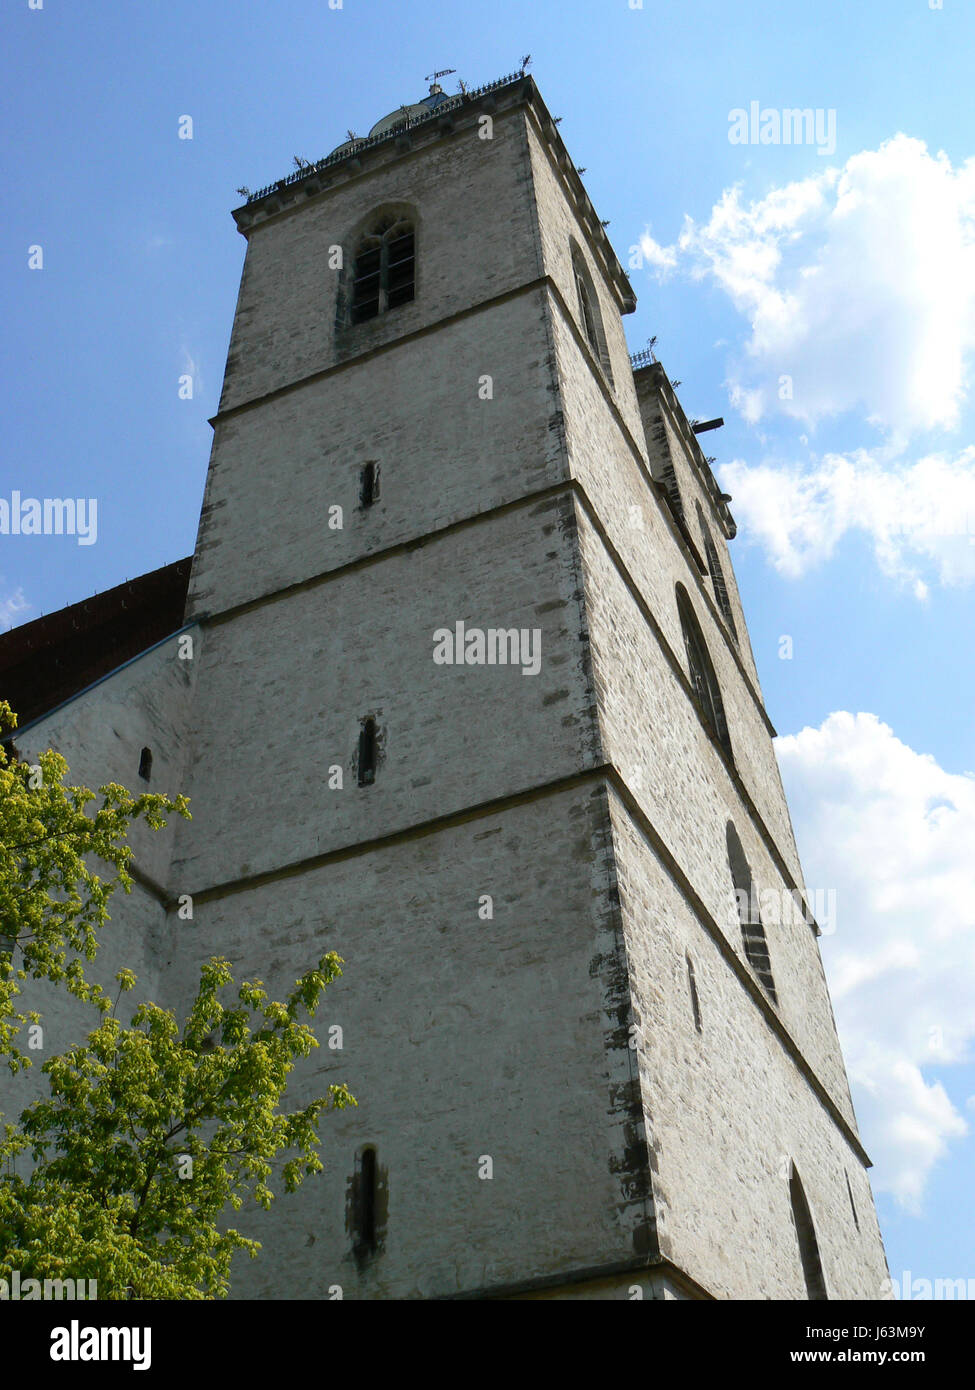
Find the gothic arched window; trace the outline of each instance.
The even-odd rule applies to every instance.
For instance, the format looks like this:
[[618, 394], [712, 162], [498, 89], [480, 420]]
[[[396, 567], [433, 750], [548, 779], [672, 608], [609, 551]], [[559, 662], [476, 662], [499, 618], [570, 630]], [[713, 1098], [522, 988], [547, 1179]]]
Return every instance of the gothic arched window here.
[[723, 704], [714, 670], [695, 613], [683, 585], [676, 584], [677, 604], [687, 656], [689, 677], [702, 714], [729, 758], [733, 756]]
[[596, 331], [593, 310], [587, 285], [581, 275], [577, 271], [576, 278], [576, 284], [582, 322], [586, 335], [593, 350], [598, 356], [600, 352], [600, 346]]
[[748, 960], [773, 1004], [778, 1005], [765, 932], [757, 902], [757, 894], [749, 865], [733, 822], [729, 820], [726, 829], [727, 850], [745, 953]]
[[355, 249], [352, 277], [351, 319], [353, 323], [359, 323], [415, 299], [415, 229], [409, 219], [386, 215], [381, 217], [360, 237]]
[[799, 1176], [794, 1164], [790, 1164], [790, 1194], [792, 1213], [798, 1240], [800, 1257], [808, 1299], [820, 1301], [828, 1300], [818, 1244], [810, 1211]]
[[151, 778], [153, 756], [150, 747], [143, 747], [141, 751], [138, 774], [140, 778], [148, 782]]
[[701, 504], [697, 500], [696, 507], [698, 520], [707, 559], [708, 568], [711, 575], [716, 601], [736, 643], [739, 639], [734, 621], [728, 592], [723, 573], [717, 548], [706, 522]]

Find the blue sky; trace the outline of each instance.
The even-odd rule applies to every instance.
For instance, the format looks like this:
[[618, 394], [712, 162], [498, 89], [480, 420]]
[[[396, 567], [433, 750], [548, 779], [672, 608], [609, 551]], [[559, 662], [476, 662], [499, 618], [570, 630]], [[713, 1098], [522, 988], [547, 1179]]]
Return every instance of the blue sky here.
[[[97, 497], [99, 542], [83, 548], [68, 537], [0, 537], [0, 626], [23, 622], [191, 552], [244, 247], [229, 216], [241, 184], [255, 189], [291, 170], [293, 154], [314, 159], [426, 90], [425, 73], [450, 66], [472, 86], [516, 70], [524, 53], [601, 215], [640, 300], [625, 326], [633, 350], [651, 336], [690, 416], [725, 416], [725, 429], [703, 437], [740, 525], [733, 556], [810, 886], [837, 889], [837, 931], [822, 942], [893, 1274], [974, 1278], [972, 1185], [975, 1005], [975, 727], [971, 718], [971, 602], [975, 571], [975, 456], [969, 386], [975, 325], [975, 123], [970, 92], [975, 10], [968, 0], [820, 0], [643, 2], [445, 4], [310, 0], [173, 0], [165, 6], [8, 0], [1, 23], [4, 184], [2, 373], [9, 392], [0, 465], [0, 495]], [[835, 146], [731, 143], [729, 113], [751, 106], [835, 112]], [[43, 247], [43, 270], [28, 270], [28, 246]], [[179, 376], [194, 378], [194, 399], [178, 399]], [[193, 140], [176, 138], [180, 116], [193, 117]], [[781, 635], [793, 638], [792, 660], [778, 657]]]

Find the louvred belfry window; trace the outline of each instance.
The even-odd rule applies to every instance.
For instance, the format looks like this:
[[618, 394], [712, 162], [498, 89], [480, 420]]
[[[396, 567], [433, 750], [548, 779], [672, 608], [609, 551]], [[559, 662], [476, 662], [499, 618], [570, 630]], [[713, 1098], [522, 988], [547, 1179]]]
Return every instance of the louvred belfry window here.
[[728, 860], [734, 887], [745, 955], [772, 1003], [779, 1005], [771, 968], [768, 943], [758, 904], [758, 895], [746, 856], [733, 822], [728, 821], [726, 829]]
[[701, 505], [699, 500], [696, 504], [697, 515], [716, 601], [736, 643], [739, 642], [728, 592], [716, 546], [709, 528], [706, 523]]
[[415, 295], [415, 233], [412, 224], [404, 219], [385, 218], [380, 220], [358, 243], [354, 261], [351, 317], [353, 323], [360, 323], [414, 299]]

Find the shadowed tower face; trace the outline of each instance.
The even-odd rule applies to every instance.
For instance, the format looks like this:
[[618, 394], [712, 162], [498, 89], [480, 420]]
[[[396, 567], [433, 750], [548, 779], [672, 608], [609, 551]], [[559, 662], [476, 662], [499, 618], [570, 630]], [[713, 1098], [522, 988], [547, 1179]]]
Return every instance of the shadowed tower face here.
[[[279, 989], [328, 948], [346, 960], [318, 1029], [323, 1045], [295, 1080], [297, 1100], [347, 1080], [360, 1105], [322, 1121], [324, 1172], [249, 1225], [265, 1249], [238, 1268], [234, 1293], [250, 1297], [377, 1298], [464, 1296], [807, 1298], [878, 1297], [887, 1270], [801, 872], [727, 544], [735, 525], [661, 365], [629, 360], [622, 322], [635, 297], [533, 81], [521, 74], [469, 95], [431, 95], [379, 122], [371, 136], [251, 198], [234, 216], [248, 244], [185, 613], [199, 634], [181, 775], [195, 812], [160, 875], [170, 896], [193, 895], [192, 923], [171, 912], [159, 929], [159, 967], [170, 994], [189, 995], [200, 959], [217, 952]], [[162, 743], [135, 726], [138, 747]]]

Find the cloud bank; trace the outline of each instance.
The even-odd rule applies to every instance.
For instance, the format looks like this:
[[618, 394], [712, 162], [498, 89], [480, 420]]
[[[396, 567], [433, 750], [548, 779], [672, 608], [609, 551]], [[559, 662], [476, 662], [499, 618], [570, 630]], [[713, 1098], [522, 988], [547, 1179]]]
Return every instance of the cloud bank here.
[[970, 1060], [975, 1026], [975, 774], [955, 775], [903, 743], [874, 714], [835, 712], [820, 726], [778, 740], [776, 747], [808, 882], [836, 887], [836, 934], [822, 937], [823, 956], [862, 1135], [874, 1161], [873, 1186], [893, 1194], [904, 1208], [919, 1213], [930, 1171], [967, 1129], [964, 1117], [930, 1069]]
[[734, 497], [733, 509], [745, 535], [762, 545], [771, 564], [786, 577], [798, 578], [830, 558], [844, 536], [857, 531], [870, 539], [879, 568], [889, 577], [911, 585], [918, 598], [926, 597], [930, 578], [947, 587], [975, 583], [975, 446], [953, 455], [933, 454], [912, 463], [891, 464], [865, 449], [848, 455], [828, 454], [812, 466], [750, 465], [739, 458], [716, 469], [723, 488]]
[[661, 247], [648, 233], [640, 242], [641, 253], [660, 278], [679, 270], [716, 284], [750, 323], [750, 335], [728, 381], [732, 399], [752, 423], [777, 410], [808, 424], [854, 409], [891, 434], [904, 439], [924, 429], [955, 427], [966, 396], [968, 360], [975, 345], [975, 158], [955, 169], [945, 154], [931, 155], [923, 142], [900, 133], [876, 149], [853, 155], [841, 169], [830, 169], [774, 190], [745, 206], [739, 186], [725, 191], [704, 223], [688, 217], [676, 244]]

